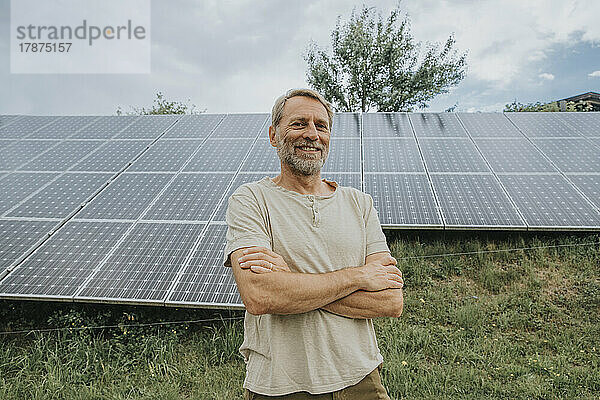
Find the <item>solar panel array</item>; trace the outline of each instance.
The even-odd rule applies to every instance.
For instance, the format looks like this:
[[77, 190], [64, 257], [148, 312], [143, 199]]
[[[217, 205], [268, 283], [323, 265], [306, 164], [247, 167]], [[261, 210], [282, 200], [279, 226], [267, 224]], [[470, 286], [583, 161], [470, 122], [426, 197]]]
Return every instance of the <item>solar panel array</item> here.
[[[237, 308], [243, 307], [230, 270], [222, 266], [227, 199], [240, 184], [279, 174], [279, 159], [267, 136], [268, 114], [205, 114], [178, 116], [0, 116], [0, 298], [11, 298]], [[600, 230], [600, 113], [409, 113], [338, 113], [335, 117], [329, 156], [323, 170], [323, 177], [367, 192], [373, 197], [383, 228], [428, 229]]]

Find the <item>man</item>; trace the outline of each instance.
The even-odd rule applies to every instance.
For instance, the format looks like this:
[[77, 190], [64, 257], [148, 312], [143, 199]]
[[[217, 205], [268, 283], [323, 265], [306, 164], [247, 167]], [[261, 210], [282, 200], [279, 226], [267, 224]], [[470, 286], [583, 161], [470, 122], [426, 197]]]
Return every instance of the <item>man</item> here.
[[240, 186], [229, 199], [227, 218], [228, 227], [224, 266], [231, 266], [242, 299], [247, 309], [244, 325], [244, 341], [240, 349], [248, 366], [244, 384], [247, 399], [390, 399], [380, 381], [379, 368], [383, 360], [378, 348], [371, 318], [382, 316], [399, 317], [402, 311], [402, 276], [389, 252], [371, 197], [357, 190], [321, 179], [320, 171], [328, 155], [333, 115], [330, 104], [317, 92], [306, 89], [295, 89], [278, 98], [273, 108], [269, 137], [281, 161], [281, 175]]

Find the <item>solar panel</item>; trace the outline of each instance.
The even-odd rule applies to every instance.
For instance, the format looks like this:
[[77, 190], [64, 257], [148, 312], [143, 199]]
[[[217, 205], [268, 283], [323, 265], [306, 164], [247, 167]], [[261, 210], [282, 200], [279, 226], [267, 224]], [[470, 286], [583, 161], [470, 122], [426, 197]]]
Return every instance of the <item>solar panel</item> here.
[[51, 123], [39, 129], [27, 136], [27, 139], [64, 139], [68, 138], [78, 131], [94, 122], [99, 117], [81, 116], [65, 116], [55, 120]]
[[379, 214], [380, 221], [383, 226], [402, 227], [408, 228], [415, 227], [442, 228], [442, 222], [439, 216], [431, 188], [427, 176], [423, 174], [381, 174], [365, 173], [365, 191], [373, 197], [375, 207]]
[[12, 173], [0, 181], [0, 215], [2, 215], [15, 206], [20, 202], [38, 190], [49, 183], [60, 174], [55, 173]]
[[185, 163], [191, 155], [201, 144], [203, 140], [173, 140], [169, 139], [167, 140], [161, 139], [156, 143], [137, 160], [132, 164], [128, 171], [161, 172], [159, 171], [172, 172], [177, 172]]
[[410, 113], [409, 116], [414, 128], [415, 134], [419, 137], [466, 137], [467, 133], [460, 123], [458, 119], [454, 113]]
[[76, 218], [99, 219], [137, 219], [152, 201], [170, 181], [174, 176], [171, 174], [154, 174], [124, 173], [108, 186], [76, 215]]
[[521, 228], [525, 229], [526, 225], [496, 179], [491, 175], [464, 175], [433, 175], [431, 179], [439, 200], [446, 227], [463, 228]]
[[600, 213], [594, 208], [578, 193], [572, 187], [562, 175], [500, 175], [499, 177], [524, 217], [529, 228], [547, 228], [568, 227], [573, 229], [600, 226]]
[[[224, 138], [255, 138], [262, 132], [262, 128], [267, 123], [268, 114], [228, 114], [222, 122], [217, 127], [210, 137], [213, 139]], [[267, 135], [265, 132], [265, 138]]]
[[3, 127], [8, 125], [14, 122], [23, 116], [17, 115], [0, 115], [0, 127]]
[[39, 129], [64, 117], [48, 116], [25, 116], [10, 124], [0, 127], [0, 136], [4, 138], [25, 138]]
[[112, 174], [74, 173], [66, 173], [60, 177], [14, 209], [5, 215], [11, 217], [46, 218], [62, 218], [66, 217], [80, 207], [84, 201], [101, 188], [110, 178]]
[[8, 171], [13, 170], [23, 165], [59, 144], [60, 142], [56, 141], [42, 140], [33, 140], [35, 141], [23, 140], [25, 141], [20, 141], [4, 149], [0, 149], [0, 170], [4, 170]]
[[18, 142], [17, 140], [12, 140], [4, 139], [0, 138], [0, 152], [14, 144]]
[[215, 139], [217, 140], [208, 139], [201, 147], [185, 167], [183, 171], [190, 172], [194, 172], [225, 171], [234, 172], [238, 170], [243, 159], [248, 152], [252, 145], [253, 139]]
[[363, 113], [363, 137], [367, 138], [378, 137], [386, 137], [390, 138], [401, 137], [414, 137], [408, 115], [404, 113]]
[[600, 136], [600, 112], [561, 112], [557, 114], [558, 118], [560, 119], [570, 126], [581, 135], [591, 137], [596, 136]]
[[568, 177], [577, 187], [580, 191], [584, 193], [589, 200], [594, 203], [597, 208], [600, 208], [600, 174], [595, 174], [593, 175], [569, 175]]
[[177, 275], [185, 260], [204, 228], [202, 224], [137, 223], [126, 237], [116, 247], [107, 260], [96, 271], [77, 294], [77, 299], [121, 300], [163, 301], [166, 297], [167, 292]]
[[158, 137], [180, 117], [177, 115], [148, 115], [137, 119], [114, 138], [123, 139], [154, 139]]
[[464, 125], [468, 133], [472, 137], [492, 137], [505, 138], [510, 137], [519, 138], [523, 138], [523, 136], [507, 118], [501, 113], [458, 113], [457, 115]]
[[157, 200], [151, 208], [142, 218], [146, 220], [177, 221], [208, 221], [211, 215], [216, 208], [222, 196], [225, 194], [227, 187], [232, 180], [234, 175], [233, 173], [212, 173], [208, 174], [179, 174], [168, 188]]
[[600, 171], [600, 148], [590, 145], [587, 139], [538, 139], [533, 141], [538, 148], [563, 172], [596, 172]]
[[280, 160], [277, 154], [276, 148], [272, 146], [268, 140], [259, 137], [250, 150], [248, 157], [242, 166], [241, 171], [248, 172], [254, 172], [258, 171], [265, 172], [276, 172], [280, 171]]
[[425, 172], [417, 144], [416, 140], [411, 138], [385, 139], [382, 138], [378, 139], [363, 139], [365, 166], [365, 172]]
[[332, 138], [342, 137], [345, 138], [360, 138], [360, 113], [335, 113], [334, 115], [332, 129]]
[[0, 296], [12, 298], [34, 298], [71, 299], [77, 290], [98, 266], [112, 248], [131, 225], [130, 223], [98, 222], [85, 222], [69, 221], [54, 234], [28, 258], [0, 282]]
[[128, 165], [134, 158], [148, 146], [151, 142], [144, 140], [114, 140], [105, 143], [99, 148], [87, 157], [70, 168], [70, 170], [77, 171], [93, 171], [97, 172], [101, 171], [116, 172]]
[[3, 240], [0, 240], [0, 273], [4, 271], [20, 258], [26, 254], [29, 249], [37, 242], [46, 236], [48, 233], [57, 223], [56, 221], [36, 221], [10, 220], [0, 219], [0, 236]]
[[20, 170], [27, 171], [65, 171], [87, 156], [102, 145], [105, 142], [94, 140], [71, 140], [61, 142], [28, 163], [19, 167]]
[[511, 139], [483, 138], [485, 139], [475, 139], [476, 144], [494, 172], [558, 172], [541, 152], [526, 139], [521, 139], [517, 138]]
[[330, 181], [333, 181], [337, 183], [341, 186], [345, 186], [352, 187], [359, 190], [362, 190], [361, 183], [361, 173], [357, 173], [323, 172], [322, 177]]
[[225, 237], [227, 226], [210, 224], [199, 245], [177, 281], [176, 285], [167, 300], [167, 304], [209, 305], [213, 307], [244, 308], [240, 297], [230, 268], [224, 268], [223, 263], [223, 253], [225, 245]]
[[202, 139], [207, 137], [225, 116], [225, 114], [202, 114], [198, 115], [183, 115], [177, 122], [163, 137], [166, 138], [189, 138]]
[[129, 126], [141, 117], [137, 116], [100, 116], [90, 124], [83, 127], [69, 137], [71, 139], [108, 139], [113, 137]]
[[554, 113], [547, 112], [543, 113], [533, 112], [510, 112], [512, 113], [504, 113], [525, 135], [532, 138], [537, 137], [580, 137], [580, 135], [570, 126], [566, 124]]
[[420, 138], [419, 143], [428, 172], [489, 172], [489, 168], [473, 144], [469, 139], [442, 139]]
[[329, 172], [361, 172], [360, 151], [360, 139], [333, 139], [330, 141], [329, 154], [322, 170]]

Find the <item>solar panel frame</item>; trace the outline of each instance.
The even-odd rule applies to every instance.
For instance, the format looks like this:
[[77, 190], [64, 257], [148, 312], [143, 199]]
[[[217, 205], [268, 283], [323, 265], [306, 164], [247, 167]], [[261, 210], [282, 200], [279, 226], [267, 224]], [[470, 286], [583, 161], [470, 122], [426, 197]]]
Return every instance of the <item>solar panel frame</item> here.
[[561, 174], [543, 174], [529, 175], [523, 174], [521, 175], [498, 175], [500, 180], [517, 206], [528, 226], [528, 230], [555, 230], [559, 229], [578, 230], [597, 230], [600, 225], [600, 212], [589, 203]]
[[414, 138], [377, 138], [379, 139], [363, 138], [364, 165], [365, 172], [425, 172], [425, 167], [422, 160], [417, 142]]
[[446, 172], [444, 173], [464, 173], [471, 172], [486, 173], [491, 172], [486, 162], [470, 139], [466, 138], [446, 138], [442, 139], [436, 138], [419, 138], [418, 143], [425, 162], [428, 173]]
[[80, 208], [86, 200], [99, 191], [108, 181], [112, 175], [108, 174], [84, 173], [65, 173], [20, 204], [4, 215], [8, 217], [41, 218], [65, 218]]
[[80, 301], [121, 302], [146, 303], [163, 303], [174, 280], [204, 228], [205, 224], [153, 223], [138, 223], [132, 229], [111, 251], [110, 255], [87, 279], [85, 285], [80, 287], [73, 298]]
[[475, 142], [478, 148], [490, 166], [493, 172], [500, 173], [522, 173], [541, 172], [554, 173], [558, 171], [534, 145], [527, 139], [512, 138], [508, 139], [502, 138], [476, 138]]
[[467, 175], [463, 174], [445, 175], [432, 175], [431, 178], [445, 222], [445, 229], [504, 229], [525, 230], [527, 226], [512, 202], [496, 179], [492, 174], [486, 175]]

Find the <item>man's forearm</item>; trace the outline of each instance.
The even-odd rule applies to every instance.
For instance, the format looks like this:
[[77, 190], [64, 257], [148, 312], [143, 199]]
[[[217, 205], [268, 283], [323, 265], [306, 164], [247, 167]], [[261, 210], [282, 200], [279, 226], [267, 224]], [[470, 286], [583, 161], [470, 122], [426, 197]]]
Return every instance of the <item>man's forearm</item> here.
[[349, 295], [335, 301], [320, 308], [336, 314], [352, 318], [363, 319], [379, 317], [399, 317], [403, 309], [403, 293], [402, 289], [387, 289], [382, 291], [370, 292], [359, 290], [354, 292]]

